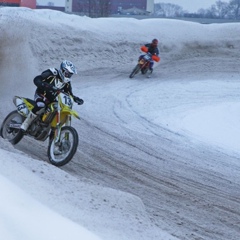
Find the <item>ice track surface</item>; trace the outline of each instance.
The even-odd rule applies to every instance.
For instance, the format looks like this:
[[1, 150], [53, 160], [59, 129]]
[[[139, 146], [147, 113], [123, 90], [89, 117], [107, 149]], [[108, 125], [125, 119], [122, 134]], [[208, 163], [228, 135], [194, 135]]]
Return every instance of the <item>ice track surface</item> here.
[[[240, 238], [240, 164], [239, 153], [200, 139], [190, 132], [178, 126], [185, 114], [190, 110], [223, 102], [239, 102], [239, 57], [236, 53], [240, 48], [237, 42], [233, 27], [228, 31], [234, 34], [230, 40], [224, 33], [228, 26], [221, 31], [220, 27], [216, 25], [216, 32], [210, 36], [209, 42], [205, 41], [203, 37], [196, 43], [196, 35], [205, 35], [204, 26], [190, 23], [181, 24], [173, 21], [160, 22], [161, 27], [167, 25], [182, 27], [183, 33], [188, 27], [195, 30], [187, 39], [180, 39], [181, 48], [178, 48], [176, 39], [183, 34], [162, 28], [160, 49], [162, 59], [160, 64], [155, 64], [154, 72], [150, 80], [140, 74], [132, 79], [127, 78], [135, 64], [139, 53], [129, 49], [137, 48], [143, 40], [153, 37], [153, 29], [149, 28], [149, 37], [145, 37], [142, 33], [138, 35], [138, 44], [133, 33], [124, 45], [120, 45], [121, 37], [115, 33], [104, 40], [103, 36], [106, 29], [97, 32], [96, 36], [85, 30], [74, 37], [69, 33], [69, 40], [62, 38], [63, 43], [71, 40], [75, 45], [69, 44], [68, 53], [70, 58], [80, 66], [84, 59], [79, 60], [76, 49], [86, 47], [84, 37], [89, 37], [91, 42], [98, 41], [98, 46], [92, 45], [93, 51], [97, 52], [94, 63], [101, 60], [102, 53], [111, 55], [111, 51], [121, 56], [117, 48], [122, 48], [123, 60], [115, 58], [111, 60], [108, 67], [97, 65], [96, 69], [92, 63], [88, 61], [89, 66], [79, 67], [79, 81], [75, 80], [73, 85], [75, 93], [84, 99], [84, 105], [76, 108], [82, 117], [81, 121], [74, 121], [74, 125], [79, 132], [79, 148], [72, 161], [61, 169], [85, 181], [134, 194], [142, 200], [153, 224], [162, 229], [183, 240], [235, 240]], [[36, 68], [31, 70], [31, 74], [54, 63], [58, 63], [64, 55], [64, 50], [59, 50], [59, 56], [53, 59], [56, 43], [49, 42], [51, 50], [46, 57], [49, 61], [45, 60], [40, 54], [41, 50], [45, 50], [48, 46], [35, 40], [37, 46], [31, 53], [36, 61]], [[26, 137], [16, 148], [39, 160], [47, 161], [45, 143], [36, 142]], [[111, 46], [110, 42], [105, 52], [98, 53], [97, 49], [103, 49], [107, 41], [111, 42], [115, 38], [116, 46]], [[9, 108], [13, 108], [10, 93], [3, 98]], [[0, 110], [1, 121], [5, 112], [2, 106]], [[132, 56], [126, 64], [125, 53]], [[223, 39], [215, 45], [214, 42], [221, 35]], [[134, 21], [135, 27], [140, 29], [141, 25]], [[119, 31], [124, 27], [124, 23], [120, 22]], [[77, 33], [80, 29], [75, 29], [73, 33]], [[126, 32], [134, 30], [125, 28]], [[40, 28], [32, 30], [40, 32]], [[108, 61], [104, 56], [104, 64]], [[31, 86], [29, 92], [35, 88]], [[240, 29], [238, 24], [235, 29]], [[1, 62], [1, 68], [5, 63]], [[12, 87], [7, 84], [6, 88]], [[172, 40], [169, 35], [174, 36]]]

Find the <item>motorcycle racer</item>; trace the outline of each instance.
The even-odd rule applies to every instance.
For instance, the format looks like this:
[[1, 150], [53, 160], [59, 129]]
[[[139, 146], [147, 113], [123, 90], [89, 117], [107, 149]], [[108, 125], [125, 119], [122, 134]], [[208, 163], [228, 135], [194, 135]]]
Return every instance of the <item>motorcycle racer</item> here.
[[[153, 55], [154, 55], [158, 56], [159, 54], [158, 44], [158, 40], [157, 39], [153, 39], [151, 43], [148, 43], [144, 45], [144, 46], [148, 48], [148, 52], [152, 54]], [[150, 61], [150, 65], [149, 68], [151, 74], [153, 72], [153, 68], [154, 62], [153, 60]], [[144, 55], [140, 55], [139, 60], [141, 60], [142, 59]]]
[[78, 97], [73, 95], [71, 83], [71, 78], [73, 74], [77, 74], [76, 68], [71, 61], [65, 60], [60, 64], [60, 69], [50, 68], [44, 71], [39, 75], [35, 77], [33, 81], [37, 88], [34, 96], [35, 104], [33, 108], [29, 113], [27, 117], [21, 126], [22, 131], [26, 131], [32, 122], [37, 116], [38, 111], [46, 107], [50, 103], [54, 101], [56, 94], [56, 92], [60, 89], [67, 93], [71, 95], [76, 103], [80, 105], [84, 103], [84, 101]]

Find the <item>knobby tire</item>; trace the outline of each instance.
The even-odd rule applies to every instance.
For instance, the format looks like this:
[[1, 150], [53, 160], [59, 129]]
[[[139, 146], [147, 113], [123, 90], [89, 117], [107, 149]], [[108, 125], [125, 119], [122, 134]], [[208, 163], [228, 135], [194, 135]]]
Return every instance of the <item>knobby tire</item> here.
[[129, 78], [132, 78], [140, 71], [141, 67], [139, 64], [137, 64], [130, 75]]
[[48, 149], [48, 153], [49, 162], [54, 165], [59, 167], [65, 165], [70, 162], [74, 155], [75, 155], [78, 145], [79, 140], [77, 130], [70, 126], [63, 126], [61, 130], [61, 135], [65, 133], [63, 132], [69, 132], [69, 135], [70, 133], [73, 139], [73, 141], [71, 144], [71, 149], [67, 156], [61, 160], [57, 160], [53, 152], [53, 145], [55, 144], [54, 142], [54, 138], [51, 139], [49, 143]]
[[[22, 121], [18, 123], [22, 123], [24, 119], [23, 118], [18, 112], [19, 111], [15, 110], [11, 112], [6, 116], [6, 117], [3, 122], [0, 129], [0, 136], [5, 139], [7, 139], [10, 143], [14, 145], [21, 141], [24, 135], [21, 129], [17, 129], [11, 130], [7, 125], [11, 123], [12, 120], [16, 117], [20, 119]], [[8, 135], [11, 136], [11, 135], [13, 136], [12, 138], [8, 137]]]

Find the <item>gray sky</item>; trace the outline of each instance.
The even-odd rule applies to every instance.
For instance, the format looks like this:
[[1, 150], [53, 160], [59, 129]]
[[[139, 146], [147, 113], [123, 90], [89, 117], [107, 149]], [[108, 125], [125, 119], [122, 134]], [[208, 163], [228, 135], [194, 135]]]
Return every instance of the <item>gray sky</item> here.
[[[213, 4], [215, 4], [217, 0], [154, 0], [155, 3], [161, 3], [159, 2], [166, 3], [171, 3], [176, 4], [183, 7], [183, 9], [191, 12], [195, 12], [201, 8], [208, 8]], [[65, 4], [65, 0], [37, 0], [37, 3], [41, 5], [47, 5], [48, 2], [53, 2], [55, 6], [64, 6]], [[228, 0], [224, 0], [226, 1]]]
[[[201, 8], [205, 8], [204, 9], [208, 8], [212, 5], [216, 3], [217, 0], [154, 0], [155, 3], [169, 3], [176, 4], [182, 7], [183, 7], [183, 9], [191, 12], [195, 12]], [[228, 0], [224, 0], [227, 2], [228, 2]]]

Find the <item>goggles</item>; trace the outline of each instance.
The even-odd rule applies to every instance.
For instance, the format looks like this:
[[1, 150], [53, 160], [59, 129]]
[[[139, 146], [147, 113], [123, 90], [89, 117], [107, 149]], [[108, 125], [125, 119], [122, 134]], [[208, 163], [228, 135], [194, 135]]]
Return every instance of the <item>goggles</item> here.
[[70, 77], [74, 74], [72, 73], [70, 73], [66, 68], [63, 72], [64, 77], [68, 78], [72, 78]]

